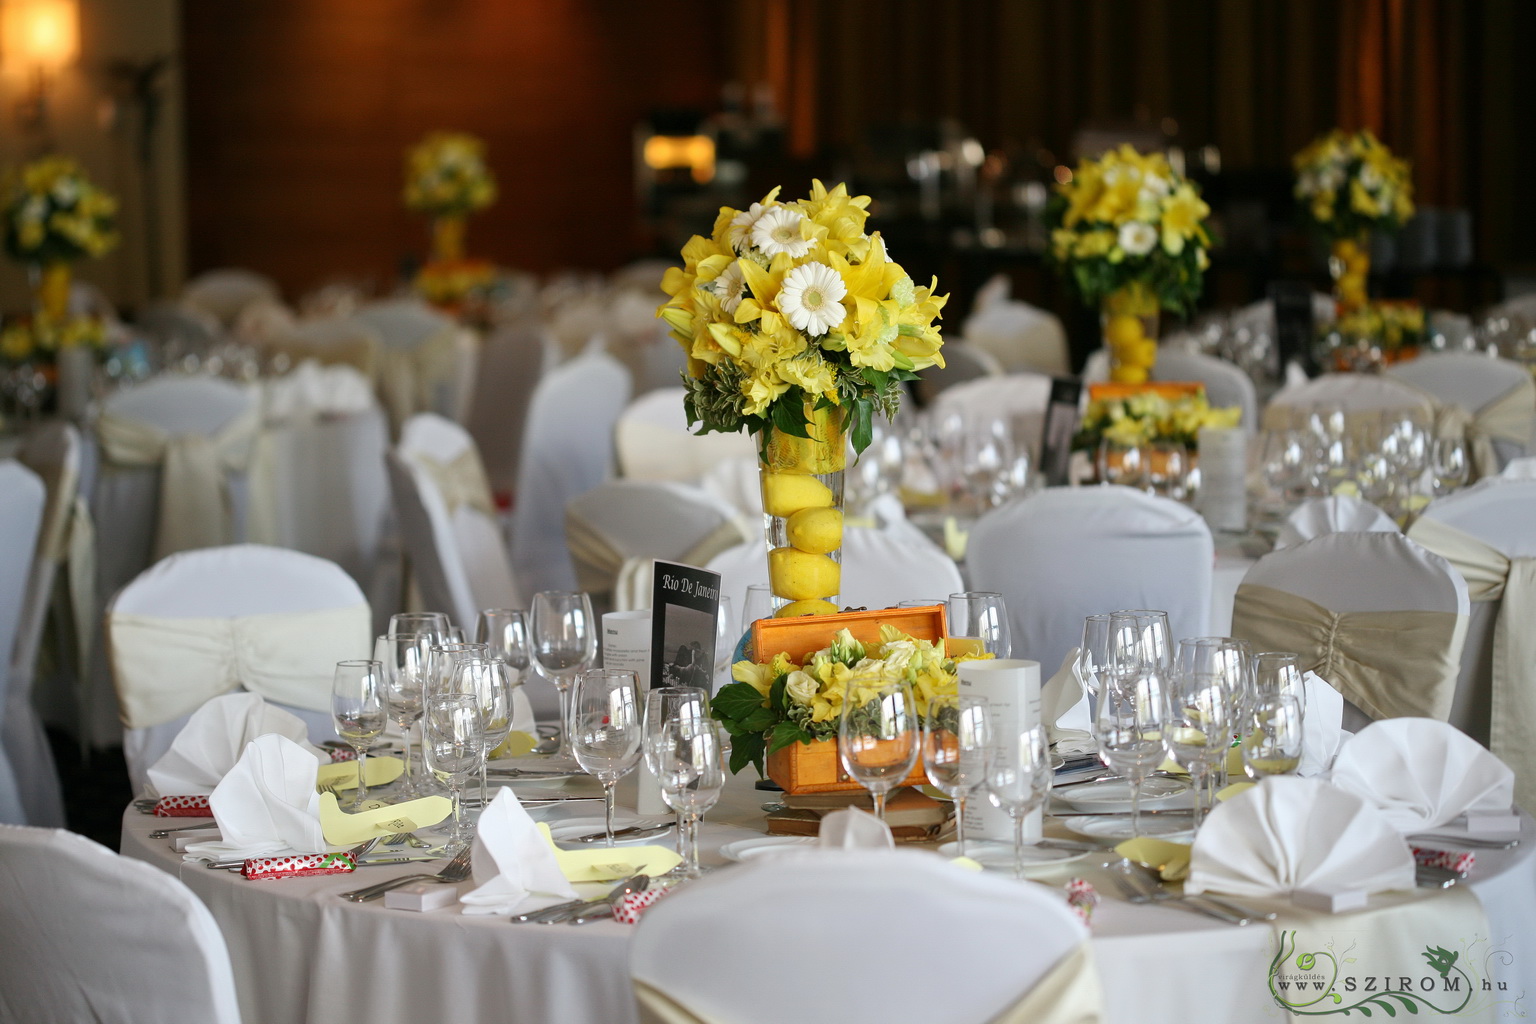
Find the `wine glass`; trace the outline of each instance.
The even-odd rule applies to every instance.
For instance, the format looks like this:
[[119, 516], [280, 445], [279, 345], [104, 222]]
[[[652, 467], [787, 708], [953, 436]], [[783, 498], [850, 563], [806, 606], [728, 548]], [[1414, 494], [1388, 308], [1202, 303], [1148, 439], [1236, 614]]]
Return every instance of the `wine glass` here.
[[514, 685], [521, 685], [523, 674], [529, 666], [529, 642], [527, 618], [522, 609], [486, 609], [478, 612], [474, 642], [487, 645], [490, 657], [507, 665], [513, 672]]
[[382, 664], [384, 693], [388, 713], [402, 732], [405, 748], [404, 775], [401, 787], [402, 796], [418, 795], [413, 766], [412, 726], [422, 717], [425, 682], [433, 635], [422, 633], [392, 634], [379, 636], [375, 645], [375, 658]]
[[489, 660], [489, 645], [457, 642], [432, 644], [429, 653], [425, 692], [429, 696], [436, 692], [468, 692], [454, 690], [451, 684], [459, 662]]
[[1108, 669], [1110, 615], [1105, 613], [1085, 616], [1081, 643], [1078, 655], [1077, 670], [1080, 681], [1089, 694], [1096, 698], [1102, 687], [1102, 680]]
[[[682, 721], [699, 722], [709, 718], [709, 697], [702, 688], [686, 686], [653, 688], [647, 691], [644, 710], [642, 750], [646, 767], [659, 781], [662, 775], [661, 744], [667, 725]], [[685, 855], [685, 823], [682, 811], [674, 808], [677, 818], [679, 855]]]
[[1301, 702], [1295, 694], [1279, 692], [1261, 692], [1249, 718], [1250, 730], [1241, 743], [1242, 758], [1245, 774], [1256, 783], [1266, 776], [1292, 774], [1299, 768], [1303, 742], [1303, 715]]
[[850, 682], [839, 726], [839, 755], [846, 773], [872, 793], [875, 815], [884, 821], [886, 794], [902, 783], [912, 771], [920, 751], [920, 727], [913, 693], [906, 680], [867, 685]]
[[1104, 438], [1098, 448], [1096, 466], [1100, 482], [1104, 484], [1117, 484], [1140, 489], [1144, 487], [1147, 474], [1147, 450], [1144, 445], [1126, 443]]
[[451, 677], [439, 692], [467, 693], [475, 696], [483, 717], [484, 756], [481, 762], [479, 775], [481, 807], [487, 806], [489, 801], [487, 763], [492, 753], [505, 741], [511, 730], [512, 704], [515, 685], [512, 681], [511, 669], [502, 661], [486, 658], [463, 657], [454, 662]]
[[751, 584], [747, 588], [743, 604], [741, 625], [743, 634], [749, 631], [757, 620], [773, 617], [774, 605], [770, 584]]
[[1155, 670], [1144, 666], [1122, 672], [1118, 670], [1107, 678], [1101, 690], [1094, 720], [1094, 737], [1104, 763], [1128, 781], [1132, 797], [1132, 833], [1140, 836], [1140, 795], [1142, 783], [1160, 764], [1165, 754], [1164, 735], [1168, 717], [1162, 680]]
[[356, 797], [351, 806], [355, 809], [362, 809], [367, 797], [365, 762], [368, 750], [383, 732], [386, 722], [386, 711], [382, 688], [382, 664], [375, 660], [338, 661], [333, 675], [332, 712], [338, 736], [356, 751], [358, 783]]
[[1258, 700], [1288, 694], [1304, 702], [1304, 683], [1299, 664], [1299, 655], [1292, 652], [1259, 652], [1254, 658], [1254, 697]]
[[463, 814], [462, 791], [467, 777], [476, 771], [484, 761], [483, 718], [476, 696], [464, 693], [436, 693], [426, 697], [423, 718], [423, 750], [426, 766], [450, 791], [453, 814], [453, 825], [445, 843], [445, 850], [456, 853], [474, 839], [474, 830]]
[[1437, 497], [1446, 495], [1465, 485], [1469, 477], [1470, 469], [1467, 448], [1463, 438], [1437, 438], [1433, 441], [1431, 451], [1431, 463], [1434, 493]]
[[1186, 498], [1188, 489], [1188, 450], [1182, 443], [1163, 441], [1151, 443], [1148, 449], [1148, 478], [1150, 491], [1156, 495], [1182, 501]]
[[1033, 726], [1003, 735], [991, 750], [986, 776], [989, 798], [993, 804], [1007, 812], [1013, 824], [1014, 878], [1024, 878], [1024, 825], [1029, 815], [1042, 805], [1051, 785], [1052, 777], [1045, 730], [1040, 726]]
[[[947, 625], [951, 639], [973, 639], [979, 642], [982, 652], [991, 654], [1000, 659], [1009, 658], [1011, 651], [1011, 637], [1007, 609], [1002, 595], [994, 592], [966, 592], [949, 595], [947, 605]], [[962, 653], [951, 647], [950, 654]]]
[[1175, 674], [1170, 687], [1170, 710], [1167, 731], [1166, 753], [1189, 773], [1195, 792], [1193, 827], [1198, 830], [1202, 822], [1205, 808], [1204, 795], [1207, 781], [1225, 758], [1234, 723], [1234, 707], [1224, 676], [1214, 673], [1191, 672]]
[[598, 779], [604, 791], [606, 845], [613, 846], [614, 791], [618, 779], [634, 769], [641, 755], [642, 727], [637, 678], [635, 672], [610, 669], [584, 671], [577, 682], [571, 716], [573, 753], [580, 767]]
[[596, 655], [597, 636], [590, 599], [586, 593], [543, 591], [535, 596], [531, 610], [532, 657], [542, 673], [553, 681], [559, 694], [561, 713], [560, 742], [556, 757], [572, 757], [570, 738], [571, 690], [576, 677], [591, 664]]
[[730, 599], [727, 595], [721, 594], [714, 622], [715, 628], [715, 643], [713, 673], [711, 684], [711, 690], [718, 689], [722, 677], [729, 681], [728, 671], [736, 644], [741, 634], [737, 632]]
[[697, 878], [701, 873], [698, 849], [698, 827], [702, 815], [717, 802], [725, 779], [723, 731], [719, 723], [711, 719], [677, 718], [666, 722], [656, 743], [657, 776], [660, 782], [664, 801], [677, 812], [684, 826], [678, 837], [683, 861], [677, 870], [683, 878]]
[[1137, 666], [1156, 670], [1165, 676], [1173, 661], [1167, 612], [1142, 608], [1110, 612], [1110, 640], [1109, 663], [1117, 671]]
[[986, 698], [970, 694], [946, 694], [930, 697], [924, 724], [922, 759], [929, 782], [953, 799], [956, 810], [956, 856], [965, 857], [965, 809], [969, 795], [987, 782], [987, 760], [990, 736]]
[[450, 622], [446, 613], [429, 611], [397, 613], [391, 616], [389, 624], [389, 632], [393, 634], [410, 633], [428, 634], [435, 638], [433, 642], [446, 642]]

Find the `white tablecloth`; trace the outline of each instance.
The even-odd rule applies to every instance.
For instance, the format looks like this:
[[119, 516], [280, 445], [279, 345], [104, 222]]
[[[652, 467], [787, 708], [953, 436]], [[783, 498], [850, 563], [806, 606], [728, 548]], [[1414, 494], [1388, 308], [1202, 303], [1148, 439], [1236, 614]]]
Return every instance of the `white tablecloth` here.
[[[177, 819], [156, 819], [129, 808], [124, 817], [122, 851], [180, 876], [208, 905], [228, 941], [245, 1020], [326, 1024], [418, 1024], [426, 1020], [590, 1024], [629, 1024], [638, 1020], [627, 977], [628, 927], [606, 921], [582, 927], [514, 925], [502, 918], [461, 916], [457, 907], [420, 914], [342, 901], [333, 894], [431, 865], [374, 866], [349, 875], [251, 882], [232, 873], [185, 865], [164, 840], [148, 840], [147, 833]], [[1103, 981], [1106, 1022], [1243, 1024], [1286, 1020], [1267, 994], [1268, 969], [1276, 949], [1275, 931], [1267, 926], [1232, 927], [1176, 908], [1132, 905], [1108, 896], [1116, 890], [1106, 882], [1099, 887], [1106, 897], [1093, 918], [1093, 950]], [[1536, 823], [1526, 817], [1519, 849], [1479, 852], [1473, 889], [1486, 905], [1492, 928], [1491, 946], [1509, 950], [1508, 962], [1493, 967], [1510, 985], [1498, 998], [1510, 1002], [1536, 987]], [[715, 851], [725, 842], [761, 835], [763, 793], [737, 777], [703, 829], [704, 863], [725, 864]], [[1074, 875], [1103, 879], [1091, 861], [1079, 861], [1036, 877], [1057, 886]], [[600, 804], [578, 803], [537, 816], [591, 816]], [[764, 983], [786, 983], [785, 971], [765, 970]]]

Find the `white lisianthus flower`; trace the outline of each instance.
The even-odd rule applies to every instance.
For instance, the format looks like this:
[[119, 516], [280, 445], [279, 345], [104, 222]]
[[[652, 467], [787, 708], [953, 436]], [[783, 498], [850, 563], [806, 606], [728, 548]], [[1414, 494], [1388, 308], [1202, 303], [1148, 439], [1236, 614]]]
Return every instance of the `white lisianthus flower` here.
[[711, 290], [719, 301], [722, 311], [728, 315], [733, 315], [742, 300], [745, 283], [739, 263], [733, 262], [711, 282]]
[[1171, 183], [1165, 178], [1154, 173], [1144, 176], [1138, 198], [1141, 202], [1159, 199], [1168, 195], [1171, 190]]
[[1384, 183], [1382, 176], [1376, 168], [1366, 163], [1361, 169], [1359, 175], [1359, 180], [1362, 186], [1371, 191], [1377, 191]]
[[1117, 241], [1119, 245], [1129, 256], [1143, 256], [1150, 252], [1158, 242], [1159, 235], [1157, 229], [1151, 225], [1140, 221], [1130, 221], [1120, 227]]
[[773, 207], [755, 202], [747, 210], [738, 212], [733, 218], [727, 229], [727, 240], [736, 252], [741, 252], [751, 244], [751, 233], [758, 220]]
[[790, 270], [786, 275], [777, 300], [779, 310], [795, 328], [813, 337], [821, 336], [842, 323], [847, 312], [840, 302], [847, 294], [847, 288], [840, 276], [831, 266], [812, 261]]
[[802, 670], [797, 670], [787, 675], [785, 692], [790, 701], [798, 705], [807, 706], [812, 702], [819, 689], [819, 684], [810, 674]]
[[802, 237], [801, 226], [805, 219], [798, 211], [782, 206], [768, 211], [755, 222], [751, 230], [751, 240], [753, 245], [770, 258], [782, 252], [796, 259], [804, 257], [810, 250], [814, 242]]
[[24, 202], [19, 212], [20, 219], [24, 221], [39, 222], [45, 218], [48, 208], [45, 200], [37, 196], [31, 196]]
[[56, 201], [62, 206], [70, 206], [78, 199], [80, 192], [79, 180], [65, 174], [57, 179], [51, 191]]
[[917, 644], [912, 641], [897, 641], [886, 644], [884, 660], [886, 668], [897, 674], [904, 673], [908, 664], [918, 652]]

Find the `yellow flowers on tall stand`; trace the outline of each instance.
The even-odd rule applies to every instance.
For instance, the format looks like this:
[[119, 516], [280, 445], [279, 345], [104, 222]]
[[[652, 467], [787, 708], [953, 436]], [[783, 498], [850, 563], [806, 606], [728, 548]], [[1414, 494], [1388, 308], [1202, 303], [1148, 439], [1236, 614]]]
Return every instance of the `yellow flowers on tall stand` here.
[[1101, 308], [1101, 322], [1104, 344], [1110, 355], [1110, 380], [1117, 383], [1140, 384], [1147, 381], [1156, 362], [1160, 307], [1157, 298], [1145, 284], [1136, 281], [1105, 296]]
[[465, 241], [468, 215], [491, 205], [497, 197], [496, 182], [484, 158], [484, 144], [471, 134], [440, 132], [429, 135], [407, 153], [403, 199], [408, 208], [431, 216], [431, 257], [419, 272], [415, 285], [427, 300], [449, 307], [462, 302], [478, 289], [488, 288], [494, 281], [495, 269], [489, 261], [467, 259]]

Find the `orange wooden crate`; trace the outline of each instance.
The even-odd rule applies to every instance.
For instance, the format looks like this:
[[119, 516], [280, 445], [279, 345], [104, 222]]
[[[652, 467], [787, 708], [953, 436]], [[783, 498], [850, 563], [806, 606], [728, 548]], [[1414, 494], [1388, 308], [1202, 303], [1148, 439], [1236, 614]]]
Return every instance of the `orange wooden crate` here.
[[[945, 607], [941, 605], [912, 608], [896, 608], [810, 617], [758, 620], [752, 628], [752, 658], [764, 664], [783, 651], [800, 664], [810, 655], [830, 645], [837, 631], [846, 627], [855, 638], [866, 644], [878, 643], [881, 625], [888, 624], [913, 637], [935, 642], [946, 635]], [[864, 789], [843, 771], [834, 739], [805, 744], [795, 743], [768, 756], [765, 767], [769, 778], [787, 793], [796, 794], [853, 791]], [[920, 759], [902, 785], [923, 785], [927, 780]]]
[[1152, 393], [1157, 394], [1171, 401], [1181, 398], [1203, 394], [1205, 385], [1201, 382], [1158, 381], [1138, 384], [1107, 382], [1089, 384], [1088, 389], [1089, 399], [1094, 401], [1126, 398], [1143, 393]]

